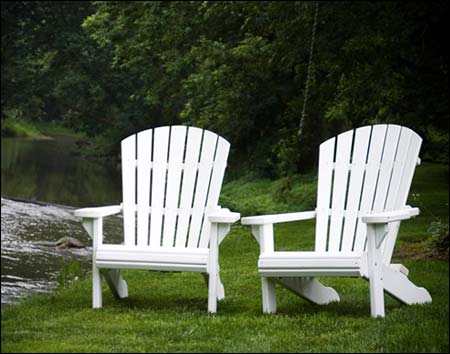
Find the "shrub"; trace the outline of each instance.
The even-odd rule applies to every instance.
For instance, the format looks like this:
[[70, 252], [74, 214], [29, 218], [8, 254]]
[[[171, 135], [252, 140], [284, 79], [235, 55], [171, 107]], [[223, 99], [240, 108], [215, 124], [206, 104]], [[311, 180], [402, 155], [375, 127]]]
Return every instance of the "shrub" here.
[[443, 223], [439, 220], [431, 223], [431, 224], [428, 230], [432, 235], [430, 241], [430, 247], [434, 255], [440, 257], [447, 257], [448, 259], [449, 253], [449, 223]]

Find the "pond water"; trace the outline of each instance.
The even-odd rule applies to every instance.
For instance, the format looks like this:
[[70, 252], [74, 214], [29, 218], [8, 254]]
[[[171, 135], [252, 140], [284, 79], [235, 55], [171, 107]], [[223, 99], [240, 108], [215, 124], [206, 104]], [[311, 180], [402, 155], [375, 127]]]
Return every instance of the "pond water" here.
[[52, 140], [36, 140], [21, 138], [1, 138], [1, 195], [54, 203], [72, 206], [104, 205], [120, 203], [121, 198], [121, 179], [119, 170], [111, 166], [103, 166], [81, 157], [77, 152], [76, 139], [71, 137], [61, 136], [54, 136]]
[[[120, 172], [116, 169], [87, 161], [76, 154], [75, 139], [56, 135], [53, 140], [33, 140], [14, 138], [1, 138], [1, 304], [11, 303], [23, 296], [36, 292], [46, 292], [55, 288], [57, 275], [61, 268], [71, 260], [78, 262], [86, 269], [90, 268], [91, 258], [91, 242], [78, 219], [74, 217], [72, 211], [76, 207], [118, 204], [121, 199]], [[110, 217], [105, 219], [105, 237], [115, 243], [122, 235], [122, 223], [119, 217]], [[55, 247], [55, 241], [64, 236], [76, 237], [88, 246], [82, 249], [70, 249], [60, 250]], [[37, 204], [31, 201], [37, 201], [51, 203], [56, 205]], [[32, 202], [27, 202], [9, 199], [12, 197]]]

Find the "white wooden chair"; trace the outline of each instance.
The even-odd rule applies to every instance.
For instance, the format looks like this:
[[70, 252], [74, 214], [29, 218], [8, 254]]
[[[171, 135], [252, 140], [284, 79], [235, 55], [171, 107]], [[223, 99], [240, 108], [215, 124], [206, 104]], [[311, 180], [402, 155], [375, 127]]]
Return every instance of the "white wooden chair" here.
[[[177, 126], [166, 126], [140, 132], [124, 139], [121, 143], [123, 202], [121, 205], [77, 209], [74, 214], [82, 218], [82, 224], [93, 240], [93, 308], [102, 307], [101, 270], [114, 294], [122, 298], [128, 296], [127, 284], [121, 277], [119, 270], [124, 268], [169, 271], [185, 271], [202, 272], [208, 283], [208, 312], [216, 313], [217, 301], [224, 297], [224, 290], [219, 276], [218, 253], [219, 245], [230, 230], [230, 225], [240, 219], [240, 214], [218, 207], [218, 201], [230, 146], [226, 140], [209, 131], [193, 127]], [[124, 244], [103, 244], [102, 217], [123, 212], [124, 232]]]
[[[314, 303], [325, 304], [340, 300], [337, 292], [332, 288], [323, 286], [314, 276], [346, 276], [367, 278], [370, 284], [371, 315], [384, 317], [384, 291], [407, 304], [431, 302], [431, 298], [427, 290], [415, 286], [408, 278], [408, 270], [400, 264], [390, 264], [401, 220], [417, 216], [420, 210], [405, 205], [416, 165], [421, 162], [418, 156], [422, 140], [416, 133], [407, 128], [394, 125], [373, 125], [343, 133], [322, 143], [320, 147], [318, 181], [317, 206], [315, 211], [247, 217], [241, 219], [242, 224], [251, 225], [253, 234], [259, 243], [261, 251], [257, 267], [262, 278], [263, 311], [270, 314], [276, 311], [275, 282], [279, 283], [300, 296]], [[283, 252], [274, 250], [273, 224], [316, 218], [315, 252]]]

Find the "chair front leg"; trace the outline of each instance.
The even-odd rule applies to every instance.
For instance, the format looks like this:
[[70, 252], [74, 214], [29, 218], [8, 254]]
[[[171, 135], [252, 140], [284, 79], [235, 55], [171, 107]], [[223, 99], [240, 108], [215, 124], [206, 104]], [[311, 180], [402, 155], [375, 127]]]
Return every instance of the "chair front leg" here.
[[[252, 232], [260, 246], [260, 252], [274, 252], [274, 245], [273, 224], [265, 224], [261, 225], [252, 225]], [[267, 277], [262, 276], [261, 279], [262, 294], [263, 310], [264, 313], [276, 313], [276, 288], [274, 279]]]
[[211, 233], [210, 240], [210, 251], [209, 255], [208, 276], [209, 276], [208, 283], [208, 313], [217, 313], [217, 291], [218, 269], [218, 226], [216, 223], [212, 223], [210, 233]]
[[98, 245], [102, 243], [103, 235], [103, 220], [102, 216], [97, 218], [83, 218], [82, 222], [83, 226], [93, 241], [92, 271], [93, 273], [93, 288], [92, 292], [93, 304], [93, 308], [98, 308], [102, 307], [102, 284], [101, 286], [102, 275], [106, 279], [107, 283], [116, 298], [124, 298], [128, 296], [128, 291], [127, 284], [120, 274], [120, 270], [116, 269], [111, 269], [100, 272], [100, 270], [96, 265], [96, 253]]
[[384, 295], [383, 274], [383, 256], [381, 250], [381, 244], [387, 233], [388, 229], [388, 224], [369, 224], [367, 226], [367, 235], [368, 275], [370, 287], [371, 317], [384, 317], [385, 315]]
[[103, 220], [100, 216], [100, 218], [95, 218], [83, 219], [83, 225], [92, 238], [93, 240], [93, 246], [92, 269], [93, 274], [92, 287], [92, 308], [102, 308], [102, 291], [101, 276], [100, 269], [96, 265], [96, 252], [98, 244], [102, 240], [103, 230]]

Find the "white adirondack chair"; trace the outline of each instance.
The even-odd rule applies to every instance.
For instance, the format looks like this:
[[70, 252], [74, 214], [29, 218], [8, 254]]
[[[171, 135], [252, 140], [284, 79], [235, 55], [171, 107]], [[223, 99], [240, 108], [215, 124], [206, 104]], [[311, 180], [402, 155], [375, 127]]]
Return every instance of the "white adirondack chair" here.
[[[421, 162], [418, 156], [422, 140], [416, 133], [407, 128], [394, 125], [374, 125], [348, 131], [326, 141], [320, 145], [317, 203], [316, 211], [246, 217], [241, 219], [242, 224], [251, 225], [253, 234], [259, 243], [261, 252], [259, 257], [258, 266], [262, 281], [263, 312], [270, 313], [276, 312], [275, 282], [279, 283], [300, 296], [314, 303], [327, 304], [340, 299], [334, 288], [323, 286], [314, 276], [346, 276], [367, 278], [370, 284], [371, 315], [384, 317], [384, 291], [407, 304], [431, 302], [431, 298], [427, 290], [415, 286], [408, 278], [408, 270], [400, 264], [390, 264], [401, 220], [417, 216], [420, 210], [405, 205], [416, 165]], [[274, 249], [273, 224], [316, 218], [315, 252], [281, 252]]]
[[[230, 225], [240, 219], [240, 214], [218, 207], [218, 201], [230, 146], [226, 140], [209, 131], [193, 127], [177, 126], [166, 126], [140, 132], [123, 140], [121, 144], [123, 199], [122, 205], [77, 209], [74, 214], [82, 218], [82, 224], [93, 240], [93, 308], [102, 307], [101, 270], [114, 294], [122, 298], [128, 296], [127, 284], [120, 276], [119, 270], [124, 268], [169, 271], [185, 271], [202, 272], [208, 284], [208, 312], [216, 313], [217, 301], [224, 297], [224, 290], [219, 276], [218, 247], [230, 229]], [[123, 212], [124, 232], [124, 244], [103, 244], [102, 217]]]

